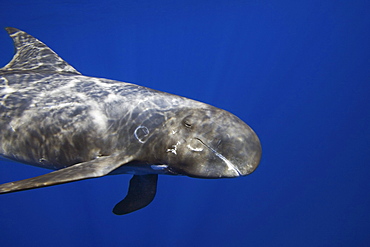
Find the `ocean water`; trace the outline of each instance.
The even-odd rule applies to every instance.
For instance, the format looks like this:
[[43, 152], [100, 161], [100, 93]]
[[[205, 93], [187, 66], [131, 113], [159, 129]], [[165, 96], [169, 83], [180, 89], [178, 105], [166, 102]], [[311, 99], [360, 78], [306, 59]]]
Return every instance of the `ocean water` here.
[[[113, 206], [125, 196], [130, 175], [111, 176], [0, 196], [0, 246], [178, 246], [370, 246], [370, 240], [370, 96], [370, 22], [368, 1], [225, 1], [146, 1], [18, 1], [1, 1], [0, 8], [0, 28], [11, 26], [24, 30], [44, 42], [84, 75], [108, 78], [133, 83], [199, 100], [230, 111], [248, 123], [260, 137], [263, 149], [262, 163], [252, 175], [234, 179], [206, 180], [183, 177], [160, 176], [156, 198], [148, 207], [125, 216], [117, 216], [111, 213]], [[0, 184], [43, 174], [48, 170], [12, 162], [0, 161]], [[6, 32], [0, 30], [0, 66], [7, 64], [13, 56], [14, 48]]]

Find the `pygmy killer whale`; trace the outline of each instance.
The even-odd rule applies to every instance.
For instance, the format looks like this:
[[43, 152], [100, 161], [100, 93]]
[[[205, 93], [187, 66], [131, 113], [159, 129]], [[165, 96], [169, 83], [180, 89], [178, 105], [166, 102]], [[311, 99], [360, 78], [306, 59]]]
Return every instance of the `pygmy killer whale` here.
[[133, 174], [126, 197], [114, 207], [113, 212], [120, 215], [132, 212], [148, 205], [153, 199], [156, 193], [158, 174], [177, 175], [184, 175], [197, 178], [229, 178], [247, 175], [253, 172], [259, 164], [261, 156], [261, 147], [259, 139], [252, 129], [236, 116], [224, 110], [193, 100], [129, 83], [99, 78], [84, 76], [63, 60], [45, 44], [24, 32], [15, 28], [7, 27], [7, 31], [14, 42], [16, 52], [12, 60], [0, 70], [0, 156], [15, 161], [57, 171], [36, 177], [0, 185], [0, 194], [54, 185], [113, 174]]

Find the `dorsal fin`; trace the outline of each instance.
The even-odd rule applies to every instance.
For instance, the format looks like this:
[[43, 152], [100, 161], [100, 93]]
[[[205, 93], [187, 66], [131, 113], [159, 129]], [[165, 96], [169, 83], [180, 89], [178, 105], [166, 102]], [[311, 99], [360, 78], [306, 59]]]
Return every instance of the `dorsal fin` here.
[[10, 36], [13, 40], [16, 52], [12, 60], [4, 67], [0, 69], [0, 71], [11, 71], [13, 70], [42, 72], [43, 71], [55, 72], [64, 73], [81, 74], [70, 65], [62, 59], [52, 50], [42, 42], [30, 35], [18, 29], [10, 27], [7, 27], [6, 30]]

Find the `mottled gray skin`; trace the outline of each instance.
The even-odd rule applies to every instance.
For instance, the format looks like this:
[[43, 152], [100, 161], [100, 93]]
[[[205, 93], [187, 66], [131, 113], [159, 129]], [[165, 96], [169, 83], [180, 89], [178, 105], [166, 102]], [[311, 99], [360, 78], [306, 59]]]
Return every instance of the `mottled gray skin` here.
[[261, 147], [258, 138], [251, 128], [231, 113], [197, 101], [132, 84], [105, 79], [83, 76], [40, 41], [20, 30], [13, 28], [6, 28], [15, 43], [16, 53], [12, 61], [0, 70], [0, 155], [16, 161], [57, 171], [38, 177], [0, 185], [0, 194], [63, 183], [110, 174], [130, 173], [134, 174], [128, 196], [113, 211], [118, 214], [125, 214], [146, 206], [154, 198], [157, 178], [157, 174], [184, 175], [201, 178], [237, 177], [249, 174], [255, 170], [259, 163], [261, 155]]

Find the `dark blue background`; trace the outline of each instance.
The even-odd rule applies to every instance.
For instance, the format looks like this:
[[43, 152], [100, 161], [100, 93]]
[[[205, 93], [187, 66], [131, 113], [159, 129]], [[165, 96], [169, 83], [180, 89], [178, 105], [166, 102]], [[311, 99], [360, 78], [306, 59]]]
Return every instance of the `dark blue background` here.
[[[370, 246], [370, 240], [370, 30], [370, 7], [368, 1], [261, 1], [257, 0], [243, 1], [192, 0], [188, 1], [92, 1], [19, 1], [13, 0], [0, 3], [0, 27], [13, 26], [21, 29], [42, 40], [79, 71], [86, 75], [126, 81], [199, 100], [230, 111], [248, 123], [259, 135], [263, 148], [263, 157], [259, 168], [251, 176], [235, 179], [209, 180], [164, 176], [160, 176], [157, 196], [152, 204], [144, 209], [125, 216], [116, 216], [111, 213], [112, 207], [125, 195], [130, 175], [112, 176], [0, 196], [0, 246], [261, 246]], [[6, 182], [43, 174], [47, 170], [15, 163], [0, 161], [0, 182]], [[4, 31], [0, 31], [0, 66], [5, 65], [12, 57], [14, 49], [11, 40]]]

